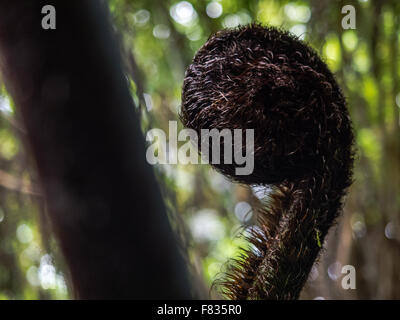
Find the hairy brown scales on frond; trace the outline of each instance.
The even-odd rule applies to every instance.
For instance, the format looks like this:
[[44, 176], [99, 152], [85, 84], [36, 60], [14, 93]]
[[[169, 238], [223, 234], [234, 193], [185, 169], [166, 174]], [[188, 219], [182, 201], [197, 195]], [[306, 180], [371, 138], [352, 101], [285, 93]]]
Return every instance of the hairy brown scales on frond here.
[[223, 284], [223, 292], [229, 297], [235, 299], [297, 299], [328, 231], [341, 211], [343, 197], [352, 181], [353, 153], [353, 133], [344, 98], [332, 74], [313, 49], [285, 31], [253, 24], [235, 29], [223, 30], [212, 36], [198, 52], [187, 70], [183, 87], [181, 118], [185, 126], [198, 132], [202, 129], [255, 129], [254, 171], [251, 175], [239, 176], [235, 174], [235, 165], [221, 163], [213, 165], [217, 170], [238, 182], [253, 185], [274, 185], [269, 205], [258, 213], [260, 229], [251, 233], [249, 240], [254, 246], [232, 265]]

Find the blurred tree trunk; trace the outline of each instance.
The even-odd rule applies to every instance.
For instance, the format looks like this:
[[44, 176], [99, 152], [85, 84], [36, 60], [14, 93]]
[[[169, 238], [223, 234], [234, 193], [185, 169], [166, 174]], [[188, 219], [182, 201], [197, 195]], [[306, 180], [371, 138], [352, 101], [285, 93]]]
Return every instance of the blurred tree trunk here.
[[[145, 159], [145, 146], [139, 123], [122, 69], [117, 44], [113, 37], [105, 2], [91, 0], [67, 1], [63, 0], [45, 1], [28, 1], [0, 0], [0, 65], [9, 91], [26, 127], [29, 141], [48, 204], [49, 216], [70, 270], [77, 297], [86, 299], [97, 298], [190, 298], [190, 293], [184, 260], [179, 250], [168, 221], [164, 205], [152, 171]], [[43, 6], [51, 4], [56, 8], [56, 30], [43, 30], [41, 24]]]

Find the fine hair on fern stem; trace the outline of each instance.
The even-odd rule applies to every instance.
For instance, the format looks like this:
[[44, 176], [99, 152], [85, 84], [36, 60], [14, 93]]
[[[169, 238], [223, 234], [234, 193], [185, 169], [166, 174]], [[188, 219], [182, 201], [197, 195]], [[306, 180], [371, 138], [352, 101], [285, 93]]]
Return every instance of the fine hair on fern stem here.
[[259, 226], [251, 231], [248, 239], [252, 245], [229, 269], [222, 283], [222, 292], [230, 299], [297, 299], [322, 246], [325, 237], [342, 210], [344, 194], [352, 182], [354, 137], [345, 99], [331, 72], [314, 50], [294, 36], [282, 30], [257, 24], [223, 30], [211, 36], [199, 51], [186, 71], [182, 94], [181, 120], [185, 126], [198, 132], [202, 129], [254, 129], [254, 170], [252, 174], [239, 176], [235, 174], [235, 164], [213, 164], [214, 168], [234, 181], [251, 186], [255, 185], [272, 188], [268, 204], [257, 212]]

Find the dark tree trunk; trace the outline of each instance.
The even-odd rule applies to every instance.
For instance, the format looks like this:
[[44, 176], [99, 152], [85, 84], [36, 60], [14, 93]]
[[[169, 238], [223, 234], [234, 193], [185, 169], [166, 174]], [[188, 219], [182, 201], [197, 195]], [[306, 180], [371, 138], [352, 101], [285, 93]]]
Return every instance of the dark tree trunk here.
[[[48, 204], [49, 216], [70, 270], [77, 298], [188, 298], [190, 294], [186, 269], [168, 221], [164, 205], [152, 171], [145, 159], [145, 146], [139, 123], [122, 69], [117, 45], [113, 36], [106, 6], [99, 1], [89, 0], [22, 1], [10, 0], [0, 0], [0, 64], [7, 87], [24, 122]], [[54, 5], [57, 13], [56, 30], [45, 30], [41, 28], [42, 5]]]

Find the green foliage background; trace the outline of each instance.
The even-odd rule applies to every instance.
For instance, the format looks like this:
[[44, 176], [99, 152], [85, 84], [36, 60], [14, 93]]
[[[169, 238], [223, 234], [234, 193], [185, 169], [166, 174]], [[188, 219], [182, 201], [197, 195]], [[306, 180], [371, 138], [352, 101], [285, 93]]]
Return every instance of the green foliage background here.
[[[400, 40], [400, 3], [396, 0], [329, 1], [325, 0], [296, 1], [260, 0], [190, 0], [186, 1], [126, 0], [110, 0], [109, 4], [119, 37], [133, 96], [141, 116], [144, 134], [151, 128], [160, 128], [168, 132], [168, 121], [178, 119], [181, 88], [185, 70], [198, 48], [206, 41], [210, 34], [225, 27], [231, 27], [256, 21], [290, 30], [313, 46], [321, 55], [335, 74], [346, 95], [356, 134], [358, 151], [355, 172], [355, 183], [351, 188], [343, 216], [326, 241], [326, 249], [311, 273], [310, 278], [302, 294], [303, 299], [322, 297], [326, 299], [389, 298], [400, 298], [400, 203], [399, 196], [400, 124], [399, 120], [400, 96], [399, 44]], [[24, 145], [24, 132], [5, 89], [0, 82], [0, 299], [69, 299], [68, 276], [47, 222], [45, 208], [27, 150]], [[200, 296], [217, 298], [219, 294], [210, 288], [213, 280], [218, 277], [228, 259], [237, 256], [240, 245], [247, 245], [240, 235], [255, 222], [250, 209], [257, 203], [257, 191], [233, 184], [207, 166], [160, 165], [156, 170], [173, 223], [187, 249], [192, 268], [193, 281]], [[341, 265], [353, 264], [357, 272], [357, 290], [344, 290], [341, 285]], [[344, 30], [341, 25], [343, 5], [352, 4], [356, 10], [356, 30]]]

